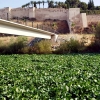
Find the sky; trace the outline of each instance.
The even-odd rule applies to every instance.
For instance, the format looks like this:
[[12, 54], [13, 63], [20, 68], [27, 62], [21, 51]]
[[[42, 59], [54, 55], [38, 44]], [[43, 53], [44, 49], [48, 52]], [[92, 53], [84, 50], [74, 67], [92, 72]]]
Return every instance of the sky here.
[[[0, 8], [8, 7], [15, 8], [20, 7], [24, 4], [29, 3], [27, 2], [33, 1], [31, 0], [0, 0]], [[100, 6], [100, 0], [94, 0], [95, 7], [96, 6]], [[90, 1], [88, 0], [79, 0], [87, 3]], [[53, 1], [58, 1], [65, 2], [65, 0], [55, 0]], [[39, 1], [39, 0], [32, 0], [34, 1]], [[48, 1], [46, 0], [44, 0], [44, 1]], [[41, 1], [43, 0], [40, 0]], [[42, 5], [41, 4], [41, 6], [42, 6]]]

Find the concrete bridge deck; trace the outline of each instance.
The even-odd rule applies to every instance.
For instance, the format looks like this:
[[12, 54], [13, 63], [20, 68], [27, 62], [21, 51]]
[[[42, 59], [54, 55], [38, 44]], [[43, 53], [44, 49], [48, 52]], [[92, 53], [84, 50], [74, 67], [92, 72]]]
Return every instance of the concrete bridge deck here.
[[5, 20], [1, 19], [0, 20], [0, 33], [11, 34], [18, 35], [29, 36], [42, 38], [49, 39], [56, 39], [57, 35], [54, 33], [50, 32], [35, 28], [27, 26], [20, 24]]

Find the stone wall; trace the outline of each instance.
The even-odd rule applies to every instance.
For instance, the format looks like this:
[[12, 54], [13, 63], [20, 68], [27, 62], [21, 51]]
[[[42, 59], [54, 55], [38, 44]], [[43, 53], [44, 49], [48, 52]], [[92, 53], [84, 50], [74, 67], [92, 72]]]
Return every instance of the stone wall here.
[[87, 21], [86, 13], [82, 13], [80, 14], [81, 18], [82, 27], [86, 28], [88, 26]]
[[72, 31], [71, 28], [72, 28], [72, 24], [76, 24], [75, 25], [74, 27], [78, 27], [82, 26], [82, 19], [80, 13], [80, 8], [69, 8], [68, 14], [69, 12], [67, 22], [68, 22], [70, 33]]
[[14, 8], [16, 9], [11, 9], [11, 14], [12, 18], [15, 17], [24, 18], [22, 17], [27, 17], [31, 18], [35, 17], [35, 8]]
[[36, 9], [36, 16], [35, 16], [37, 20], [41, 20], [50, 19], [56, 19], [63, 20], [67, 20], [68, 10], [69, 9], [57, 8], [51, 8], [47, 9], [43, 8], [45, 9]]
[[0, 9], [0, 18], [3, 19], [7, 19], [7, 17], [8, 15], [10, 19], [11, 15], [10, 17], [11, 13], [11, 8], [7, 7], [6, 8]]
[[30, 9], [26, 8], [13, 8], [15, 9], [11, 9], [11, 14], [12, 18], [17, 17], [21, 18], [24, 17], [28, 17], [29, 15], [28, 10]]
[[9, 17], [10, 18], [18, 17], [21, 18], [26, 17], [33, 18], [37, 18], [35, 19], [39, 20], [54, 19], [52, 20], [56, 19], [61, 20], [66, 20], [68, 23], [68, 25], [71, 31], [71, 24], [74, 22], [77, 26], [86, 27], [87, 25], [86, 26], [87, 20], [85, 19], [89, 18], [89, 20], [93, 18], [91, 16], [87, 16], [87, 18], [85, 14], [80, 14], [80, 8], [71, 8], [67, 9], [61, 8], [43, 8], [39, 9], [31, 7], [27, 8], [16, 8], [12, 9], [8, 7], [7, 8], [1, 9], [0, 10], [0, 18], [5, 19], [7, 19], [7, 14]]
[[76, 16], [80, 14], [80, 8], [69, 8], [69, 19], [71, 20]]
[[28, 8], [16, 8], [12, 9], [8, 7], [7, 8], [1, 9], [0, 10], [0, 17], [4, 19], [7, 19], [7, 12], [9, 15], [9, 17], [14, 18], [12, 17], [17, 17], [22, 18], [23, 17], [36, 18], [38, 20], [53, 19], [64, 20], [68, 20], [73, 18], [79, 14], [80, 14], [80, 9], [78, 8], [72, 8], [68, 9], [60, 8], [45, 8], [37, 9], [32, 7]]
[[35, 8], [30, 8], [29, 11], [29, 18], [35, 18]]
[[88, 23], [93, 22], [100, 22], [100, 15], [87, 15], [87, 19]]

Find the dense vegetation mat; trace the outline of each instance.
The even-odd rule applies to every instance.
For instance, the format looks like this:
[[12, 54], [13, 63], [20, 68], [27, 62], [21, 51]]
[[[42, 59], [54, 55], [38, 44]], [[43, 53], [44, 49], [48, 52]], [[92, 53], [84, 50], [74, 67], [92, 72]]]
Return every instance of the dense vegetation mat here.
[[100, 100], [100, 54], [83, 54], [85, 55], [79, 54], [74, 54], [70, 55], [0, 55], [0, 100]]

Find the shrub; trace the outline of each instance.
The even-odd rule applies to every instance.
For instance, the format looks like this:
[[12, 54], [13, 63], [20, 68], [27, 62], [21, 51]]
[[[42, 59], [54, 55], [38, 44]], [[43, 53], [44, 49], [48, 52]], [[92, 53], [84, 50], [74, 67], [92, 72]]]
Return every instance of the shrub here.
[[0, 54], [5, 54], [7, 49], [7, 46], [1, 46], [0, 44]]
[[100, 52], [100, 24], [99, 22], [95, 29], [95, 36], [93, 40], [89, 46], [87, 47], [86, 51], [89, 52], [93, 52], [91, 53], [96, 52], [94, 53], [99, 52]]
[[33, 52], [40, 54], [46, 54], [51, 53], [51, 44], [50, 40], [43, 40], [37, 43], [33, 46]]
[[100, 39], [100, 23], [98, 23], [97, 27], [96, 25], [96, 30], [95, 37], [96, 39]]
[[85, 48], [84, 44], [85, 42], [84, 41], [80, 41], [79, 43], [79, 41], [72, 38], [68, 41], [66, 41], [62, 43], [61, 44], [59, 47], [59, 49], [55, 52], [58, 53], [64, 53], [62, 54], [67, 53], [76, 53], [80, 52], [85, 49], [84, 46]]
[[86, 52], [93, 53], [100, 53], [100, 41], [96, 41], [96, 40], [90, 44], [86, 49]]
[[8, 52], [13, 53], [20, 53], [20, 50], [25, 47], [27, 42], [27, 38], [23, 36], [19, 36], [14, 43], [11, 43], [9, 47]]
[[91, 15], [95, 14], [96, 15], [100, 14], [100, 10], [81, 10], [81, 13], [86, 13], [87, 15]]
[[26, 38], [22, 36], [18, 36], [16, 40], [13, 40], [13, 37], [8, 44], [4, 44], [4, 42], [1, 46], [0, 44], [0, 53], [5, 54], [12, 54], [21, 53], [19, 51], [26, 46], [26, 41], [27, 39]]
[[18, 52], [22, 54], [28, 54], [29, 52], [29, 47], [24, 47], [18, 50]]
[[0, 40], [0, 54], [6, 54], [7, 49], [8, 51], [9, 44], [8, 43], [4, 43], [4, 41]]
[[16, 40], [13, 39], [13, 37], [7, 45], [6, 45], [2, 43], [0, 43], [0, 53], [3, 54], [30, 54], [35, 53], [40, 54], [44, 53], [42, 54], [47, 54], [52, 52], [51, 49], [51, 44], [50, 40], [43, 40], [39, 42], [37, 42], [33, 45], [35, 46], [28, 47], [30, 46], [27, 46], [27, 38], [22, 36], [18, 36]]

